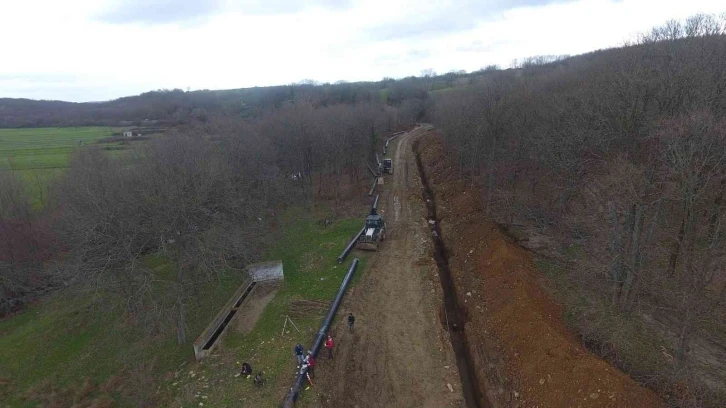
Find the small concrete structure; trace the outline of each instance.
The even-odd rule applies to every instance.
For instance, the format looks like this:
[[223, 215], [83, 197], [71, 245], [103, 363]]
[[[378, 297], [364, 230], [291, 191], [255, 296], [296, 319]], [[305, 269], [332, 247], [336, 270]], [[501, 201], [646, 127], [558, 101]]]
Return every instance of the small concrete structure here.
[[246, 305], [256, 287], [258, 282], [266, 282], [284, 279], [283, 266], [282, 261], [269, 261], [250, 265], [247, 267], [248, 277], [237, 290], [198, 338], [196, 340], [193, 345], [195, 356], [198, 362], [209, 355], [219, 343], [219, 339], [224, 335], [234, 317], [240, 309]]
[[271, 261], [267, 262], [264, 262], [252, 264], [246, 268], [249, 275], [255, 282], [260, 282], [274, 280], [280, 280], [284, 279], [283, 265], [281, 261]]
[[133, 132], [131, 131], [124, 131], [123, 133], [123, 137], [128, 138], [134, 137], [133, 136]]

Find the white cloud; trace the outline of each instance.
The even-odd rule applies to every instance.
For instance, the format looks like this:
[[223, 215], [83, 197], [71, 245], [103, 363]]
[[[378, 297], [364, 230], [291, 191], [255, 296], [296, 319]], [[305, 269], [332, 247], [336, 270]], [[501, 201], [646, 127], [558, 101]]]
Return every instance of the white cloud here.
[[[221, 1], [211, 8], [188, 9], [170, 16], [147, 15], [156, 9], [140, 7], [138, 19], [126, 8], [113, 18], [118, 1], [68, 0], [63, 2], [39, 0], [7, 1], [0, 2], [0, 38], [4, 38], [0, 75], [0, 97], [23, 97], [80, 101], [108, 99], [163, 88], [222, 89], [290, 83], [305, 78], [323, 81], [350, 80], [378, 80], [385, 76], [417, 75], [426, 67], [441, 72], [457, 69], [474, 70], [490, 64], [508, 65], [513, 59], [542, 54], [575, 54], [615, 45], [671, 18], [683, 18], [699, 12], [712, 13], [726, 11], [726, 7], [715, 1], [597, 0], [565, 1], [519, 0], [520, 7], [505, 7], [503, 1], [488, 1], [489, 8], [473, 2], [393, 0], [349, 1], [322, 0], [302, 6], [281, 0], [269, 4], [258, 0], [243, 2]], [[151, 4], [147, 1], [134, 0], [139, 4]], [[167, 7], [173, 2], [162, 0]]]

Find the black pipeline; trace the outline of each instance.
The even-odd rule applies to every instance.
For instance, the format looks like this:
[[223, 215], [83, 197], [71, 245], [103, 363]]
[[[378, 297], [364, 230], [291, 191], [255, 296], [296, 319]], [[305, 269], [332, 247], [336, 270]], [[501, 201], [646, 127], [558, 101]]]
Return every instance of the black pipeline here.
[[367, 167], [370, 172], [373, 176], [374, 177], [378, 177], [379, 175], [373, 170], [369, 164], [367, 164]]
[[338, 263], [342, 263], [347, 255], [353, 248], [365, 230], [365, 225], [353, 238], [347, 245], [345, 248], [338, 257], [337, 260]]
[[373, 193], [376, 187], [378, 181], [378, 177], [374, 177], [373, 180], [373, 182], [370, 190], [369, 191], [368, 196], [371, 196]]
[[392, 142], [390, 141], [405, 133], [407, 132], [396, 132], [398, 133], [394, 133], [393, 136], [389, 137], [386, 141], [385, 147], [384, 145], [383, 148], [383, 153], [384, 157], [387, 153], [388, 155], [388, 144]]
[[[359, 259], [355, 257], [346, 275], [343, 280], [317, 336], [311, 350], [313, 357], [317, 358], [318, 353], [325, 339], [327, 333], [338, 309], [343, 297], [359, 263]], [[291, 389], [283, 404], [283, 408], [292, 408], [299, 397], [303, 385], [307, 375], [307, 368], [299, 370]]]

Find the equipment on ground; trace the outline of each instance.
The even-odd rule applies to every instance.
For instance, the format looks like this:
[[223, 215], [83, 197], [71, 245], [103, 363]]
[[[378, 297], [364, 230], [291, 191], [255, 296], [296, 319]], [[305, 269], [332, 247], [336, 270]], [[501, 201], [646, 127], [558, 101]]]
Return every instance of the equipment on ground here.
[[383, 163], [383, 173], [393, 174], [393, 163], [391, 158], [384, 158]]
[[357, 249], [371, 251], [377, 251], [380, 242], [385, 240], [385, 221], [377, 212], [375, 203], [371, 209], [370, 214], [366, 217], [363, 232], [359, 237], [356, 246]]

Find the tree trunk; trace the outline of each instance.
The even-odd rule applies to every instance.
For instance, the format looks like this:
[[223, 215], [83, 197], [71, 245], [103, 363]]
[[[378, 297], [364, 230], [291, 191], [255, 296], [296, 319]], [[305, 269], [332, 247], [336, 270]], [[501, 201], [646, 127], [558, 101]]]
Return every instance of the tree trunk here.
[[691, 318], [691, 310], [688, 304], [688, 296], [684, 292], [682, 303], [684, 308], [683, 313], [676, 351], [676, 363], [678, 367], [682, 367], [684, 365], [686, 358], [686, 354], [688, 347]]
[[493, 194], [495, 179], [494, 168], [495, 168], [494, 164], [496, 144], [496, 135], [494, 135], [492, 139], [491, 151], [490, 151], [488, 167], [489, 167], [487, 194], [486, 216], [489, 217], [491, 210], [491, 205]]
[[183, 345], [186, 341], [186, 322], [185, 307], [183, 297], [184, 293], [183, 284], [183, 273], [182, 269], [179, 265], [177, 271], [177, 276], [179, 287], [179, 292], [177, 300], [177, 309], [178, 313], [177, 320], [177, 341], [178, 345]]
[[645, 206], [634, 204], [631, 208], [632, 219], [630, 245], [629, 244], [630, 263], [629, 267], [625, 268], [626, 273], [623, 284], [620, 300], [620, 304], [623, 309], [627, 306], [627, 301], [633, 288], [635, 276], [638, 272], [638, 264], [642, 225], [642, 221]]
[[178, 313], [177, 330], [177, 341], [178, 345], [183, 345], [186, 341], [186, 325], [185, 308], [183, 300], [179, 299], [178, 302], [178, 309], [179, 315]]
[[610, 264], [610, 270], [612, 287], [611, 300], [613, 304], [617, 304], [620, 294], [622, 270], [622, 241], [620, 232], [618, 215], [614, 205], [612, 202], [608, 202], [608, 209], [611, 217], [612, 231], [609, 245], [609, 249], [612, 256]]
[[661, 201], [658, 201], [653, 215], [643, 238], [638, 248], [638, 253], [636, 261], [633, 287], [629, 296], [626, 300], [626, 304], [625, 309], [628, 311], [632, 311], [635, 304], [642, 280], [642, 276], [645, 264], [645, 255], [644, 251], [648, 246], [652, 239], [653, 233], [659, 217]]
[[720, 190], [717, 196], [714, 201], [713, 206], [713, 211], [709, 220], [709, 227], [708, 236], [710, 243], [717, 239], [719, 229], [719, 222], [723, 206], [724, 190], [726, 186], [726, 178], [721, 180], [720, 186]]
[[686, 222], [688, 215], [682, 221], [679, 230], [677, 238], [673, 245], [669, 258], [668, 275], [671, 276], [675, 273], [675, 269], [680, 251], [682, 241], [684, 237], [685, 232]]

